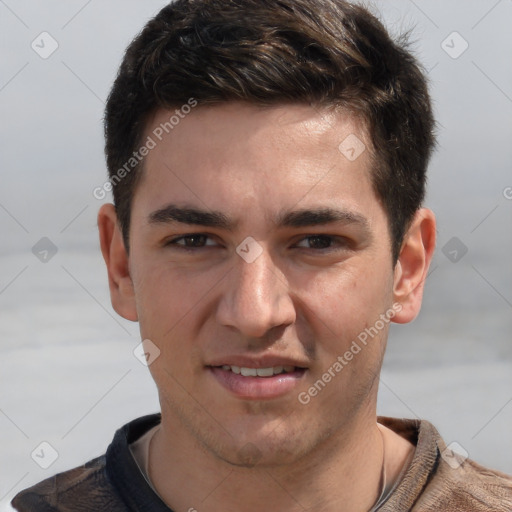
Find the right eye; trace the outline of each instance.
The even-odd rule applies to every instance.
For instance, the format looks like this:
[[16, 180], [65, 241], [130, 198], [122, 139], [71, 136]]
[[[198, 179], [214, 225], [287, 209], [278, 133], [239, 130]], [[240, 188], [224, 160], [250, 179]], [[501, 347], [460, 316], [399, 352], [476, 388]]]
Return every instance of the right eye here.
[[203, 247], [214, 246], [218, 244], [207, 235], [199, 233], [195, 233], [193, 234], [188, 234], [179, 236], [169, 240], [164, 243], [166, 247], [172, 246], [176, 246], [184, 249], [205, 248]]

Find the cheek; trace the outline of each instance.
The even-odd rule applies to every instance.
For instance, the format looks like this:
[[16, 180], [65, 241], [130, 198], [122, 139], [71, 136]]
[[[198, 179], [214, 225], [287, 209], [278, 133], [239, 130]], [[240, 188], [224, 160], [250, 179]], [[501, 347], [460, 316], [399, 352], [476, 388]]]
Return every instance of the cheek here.
[[134, 264], [134, 270], [132, 274], [139, 312], [143, 318], [159, 319], [168, 322], [173, 318], [182, 316], [196, 304], [200, 301], [200, 297], [211, 286], [207, 277], [203, 280], [198, 276], [191, 278], [184, 269], [180, 268], [163, 258], [145, 257], [141, 255], [140, 259], [142, 263]]
[[392, 278], [377, 270], [371, 270], [371, 266], [363, 266], [364, 270], [360, 270], [355, 265], [351, 268], [341, 268], [310, 280], [301, 294], [309, 314], [308, 322], [315, 326], [315, 330], [324, 333], [326, 342], [323, 348], [330, 352], [343, 349], [351, 343], [362, 331], [375, 323], [390, 307], [392, 298]]
[[135, 274], [134, 283], [140, 332], [143, 339], [149, 339], [159, 347], [162, 356], [161, 361], [166, 361], [166, 365], [174, 370], [182, 367], [198, 360], [199, 345], [194, 341], [199, 339], [206, 320], [212, 313], [211, 298], [215, 293], [216, 287], [222, 280], [217, 272], [206, 272], [193, 276], [184, 269], [177, 269], [164, 262], [152, 265], [148, 264], [141, 266], [141, 272]]
[[201, 297], [210, 286], [198, 291], [193, 281], [170, 271], [163, 264], [152, 268], [148, 265], [147, 270], [136, 279], [135, 286], [141, 338], [152, 340], [159, 350], [159, 357], [148, 367], [161, 393], [168, 393], [172, 396], [181, 396], [182, 388], [190, 389], [198, 367], [197, 363], [200, 359], [199, 348], [193, 341], [197, 338], [197, 331], [201, 324], [198, 319], [201, 312]]

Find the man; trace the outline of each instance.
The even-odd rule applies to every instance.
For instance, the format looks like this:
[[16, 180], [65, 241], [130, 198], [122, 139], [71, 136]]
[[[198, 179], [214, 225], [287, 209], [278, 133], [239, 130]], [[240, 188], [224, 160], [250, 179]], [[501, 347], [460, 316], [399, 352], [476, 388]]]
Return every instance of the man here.
[[103, 205], [98, 216], [101, 246], [107, 266], [113, 307], [124, 318], [139, 322], [149, 368], [159, 390], [161, 414], [137, 419], [119, 430], [105, 455], [46, 481], [20, 493], [12, 502], [18, 510], [101, 511], [245, 511], [482, 511], [512, 511], [512, 479], [450, 452], [432, 425], [425, 421], [376, 418], [376, 400], [379, 376], [390, 322], [409, 323], [419, 312], [425, 280], [435, 245], [434, 213], [423, 207], [426, 168], [434, 144], [432, 112], [425, 79], [412, 55], [390, 39], [383, 26], [363, 8], [338, 0], [179, 0], [164, 8], [129, 46], [106, 107], [106, 155], [116, 205]]

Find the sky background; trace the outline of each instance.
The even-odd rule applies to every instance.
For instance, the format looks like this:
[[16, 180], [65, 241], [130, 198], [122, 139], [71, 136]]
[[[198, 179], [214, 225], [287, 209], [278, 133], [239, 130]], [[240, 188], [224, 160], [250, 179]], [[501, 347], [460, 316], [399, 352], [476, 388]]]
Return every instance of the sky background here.
[[[59, 471], [76, 466], [104, 451], [116, 429], [131, 418], [158, 410], [157, 394], [146, 369], [131, 353], [139, 342], [137, 326], [118, 318], [110, 306], [106, 276], [97, 241], [96, 214], [100, 203], [92, 192], [106, 181], [102, 129], [103, 105], [128, 42], [166, 2], [154, 0], [76, 0], [56, 1], [0, 0], [0, 235], [0, 432], [0, 508], [19, 490]], [[430, 166], [427, 205], [435, 211], [438, 221], [438, 247], [426, 288], [423, 312], [412, 325], [392, 327], [381, 383], [379, 414], [425, 418], [434, 422], [447, 442], [457, 441], [476, 461], [512, 473], [512, 85], [512, 0], [457, 1], [453, 0], [390, 0], [372, 3], [393, 35], [412, 28], [413, 50], [428, 72], [438, 125], [439, 146]], [[43, 470], [30, 456], [43, 442], [49, 442], [59, 455], [49, 468]], [[48, 250], [47, 261], [41, 261], [41, 250]]]

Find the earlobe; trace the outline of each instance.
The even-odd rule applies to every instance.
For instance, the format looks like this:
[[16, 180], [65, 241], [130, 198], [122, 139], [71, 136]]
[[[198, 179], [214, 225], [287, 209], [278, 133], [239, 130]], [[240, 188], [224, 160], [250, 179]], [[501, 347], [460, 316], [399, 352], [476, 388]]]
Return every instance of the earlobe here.
[[419, 313], [422, 301], [424, 285], [435, 247], [436, 229], [435, 216], [431, 210], [423, 208], [418, 210], [404, 238], [399, 258], [395, 266], [393, 294], [395, 303], [401, 303], [401, 309], [392, 320], [397, 323], [406, 323], [412, 321]]
[[110, 204], [105, 204], [100, 209], [98, 215], [98, 224], [101, 249], [107, 268], [110, 292], [112, 305], [114, 309], [119, 315], [128, 320], [134, 321], [138, 321], [135, 301], [135, 297], [133, 285], [129, 269], [129, 260], [117, 218], [114, 205]]

